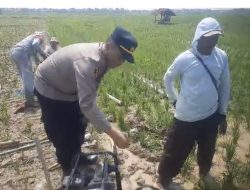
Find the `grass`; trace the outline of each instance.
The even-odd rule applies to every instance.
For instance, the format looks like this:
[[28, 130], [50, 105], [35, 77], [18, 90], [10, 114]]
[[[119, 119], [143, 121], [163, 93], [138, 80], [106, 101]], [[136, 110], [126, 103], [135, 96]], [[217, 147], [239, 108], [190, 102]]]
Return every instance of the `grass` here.
[[[151, 132], [146, 130], [136, 134], [134, 138], [139, 141], [141, 145], [149, 149], [153, 152], [158, 152], [162, 150], [162, 139], [164, 135], [160, 132], [171, 127], [172, 116], [168, 111], [169, 105], [167, 99], [162, 97], [135, 76], [140, 76], [153, 81], [155, 84], [163, 89], [162, 79], [167, 69], [179, 53], [189, 49], [197, 23], [203, 18], [207, 16], [213, 16], [223, 25], [225, 33], [224, 37], [220, 38], [218, 46], [225, 50], [228, 54], [230, 66], [232, 82], [231, 100], [230, 107], [230, 120], [235, 121], [232, 128], [232, 138], [225, 146], [225, 161], [228, 167], [224, 175], [223, 185], [239, 182], [246, 183], [249, 178], [249, 164], [243, 164], [236, 162], [235, 151], [239, 137], [240, 125], [237, 124], [244, 121], [248, 130], [250, 129], [250, 66], [249, 62], [250, 56], [250, 51], [249, 47], [250, 41], [249, 35], [250, 31], [250, 14], [233, 14], [229, 13], [219, 14], [212, 12], [194, 15], [179, 15], [173, 18], [173, 25], [158, 25], [154, 23], [154, 16], [150, 15], [116, 15], [115, 17], [111, 15], [82, 15], [38, 17], [37, 18], [27, 17], [4, 17], [0, 16], [0, 49], [6, 52], [17, 42], [32, 32], [42, 30], [48, 30], [52, 36], [56, 36], [63, 46], [74, 43], [105, 41], [116, 25], [124, 26], [135, 35], [138, 40], [139, 46], [135, 53], [136, 64], [124, 64], [119, 68], [112, 70], [105, 76], [99, 91], [98, 104], [106, 114], [112, 115], [119, 125], [122, 130], [127, 131], [133, 127], [126, 124], [124, 120], [124, 115], [128, 113], [129, 107], [136, 107], [136, 116], [150, 128]], [[0, 111], [0, 121], [1, 139], [9, 139], [9, 126], [10, 119], [7, 101], [13, 94], [13, 89], [17, 88], [19, 79], [9, 59], [8, 54], [1, 55], [0, 74], [0, 84], [6, 93], [5, 95], [1, 94]], [[123, 101], [123, 107], [117, 107], [111, 100], [107, 99], [106, 92]], [[188, 159], [183, 169], [183, 174], [187, 174], [191, 169], [191, 165]], [[25, 132], [28, 135], [32, 124], [26, 123]], [[238, 174], [234, 173], [238, 170]]]

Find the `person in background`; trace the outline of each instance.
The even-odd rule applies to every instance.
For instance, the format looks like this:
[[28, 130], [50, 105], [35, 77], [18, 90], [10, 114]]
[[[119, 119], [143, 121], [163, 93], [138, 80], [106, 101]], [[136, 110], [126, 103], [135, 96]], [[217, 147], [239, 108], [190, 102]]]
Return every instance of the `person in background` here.
[[[42, 59], [46, 59], [47, 57], [43, 50], [44, 44], [44, 39], [46, 35], [45, 32], [35, 32], [34, 34], [30, 35], [18, 43], [11, 49], [10, 54], [11, 61], [14, 62], [16, 66], [23, 85], [23, 90], [25, 97], [25, 101], [18, 106], [14, 113], [22, 112], [25, 108], [34, 106], [34, 78], [32, 66], [32, 60], [31, 62], [32, 57], [36, 57], [38, 55], [42, 57]], [[38, 61], [38, 58], [35, 58], [36, 61]]]
[[[226, 134], [227, 125], [226, 118], [228, 105], [230, 97], [230, 77], [227, 54], [216, 46], [218, 41], [219, 36], [223, 34], [220, 24], [213, 18], [209, 17], [202, 20], [197, 26], [194, 38], [192, 44], [192, 48], [180, 54], [174, 61], [165, 74], [164, 79], [164, 84], [166, 88], [166, 92], [170, 103], [174, 105], [175, 111], [173, 125], [167, 133], [165, 145], [158, 169], [159, 179], [160, 184], [167, 190], [171, 187], [172, 178], [176, 176], [179, 172], [190, 152], [193, 148], [196, 142], [198, 146], [197, 155], [197, 160], [199, 167], [199, 178], [205, 181], [211, 179], [209, 172], [212, 164], [212, 160], [215, 152], [215, 148], [218, 130], [222, 134]], [[178, 78], [180, 82], [180, 87], [179, 94], [174, 85], [174, 81]]]
[[35, 74], [35, 94], [37, 95], [41, 108], [42, 114], [42, 118], [47, 135], [54, 145], [59, 164], [62, 166], [63, 174], [63, 178], [69, 176], [71, 168], [71, 162], [74, 156], [81, 152], [81, 137], [84, 136], [81, 131], [85, 132], [88, 122], [92, 123], [95, 128], [100, 132], [104, 132], [110, 136], [118, 147], [125, 148], [129, 145], [128, 138], [119, 130], [110, 126], [104, 115], [98, 108], [96, 103], [97, 91], [102, 78], [108, 70], [119, 66], [126, 61], [130, 62], [134, 62], [133, 53], [137, 46], [137, 41], [133, 35], [125, 29], [117, 26], [113, 32], [105, 43], [101, 42], [97, 43], [82, 43], [70, 45], [62, 48], [52, 54], [42, 63], [38, 67]]
[[45, 52], [48, 57], [50, 55], [59, 49], [61, 48], [59, 44], [60, 44], [58, 40], [57, 41], [56, 37], [51, 37], [50, 41], [50, 45], [46, 47]]

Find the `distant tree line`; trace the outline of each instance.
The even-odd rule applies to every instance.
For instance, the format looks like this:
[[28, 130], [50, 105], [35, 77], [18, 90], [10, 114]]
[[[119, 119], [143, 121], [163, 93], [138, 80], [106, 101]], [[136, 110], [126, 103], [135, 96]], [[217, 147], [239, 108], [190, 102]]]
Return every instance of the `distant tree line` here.
[[[100, 8], [102, 9], [96, 8], [90, 8], [78, 9], [74, 8], [64, 9], [41, 8], [37, 9], [25, 8], [0, 8], [0, 15], [6, 15], [4, 14], [11, 15], [16, 15], [20, 14], [27, 15], [32, 15], [36, 14], [37, 16], [41, 15], [52, 14], [127, 14], [146, 15], [153, 14], [155, 10], [130, 10], [122, 8]], [[193, 14], [201, 14], [214, 12], [217, 13], [223, 13], [227, 12], [229, 13], [246, 14], [250, 14], [250, 9], [240, 8], [242, 9], [172, 9], [177, 15], [181, 15], [186, 14], [184, 15]]]
[[62, 9], [42, 8], [37, 9], [25, 8], [0, 8], [0, 14], [42, 14], [40, 15], [47, 14], [83, 14], [107, 14], [118, 14], [116, 13], [123, 14], [121, 13], [128, 14], [150, 14], [151, 11], [143, 10], [130, 10], [122, 8], [114, 8], [116, 9], [108, 8], [101, 8], [103, 9], [96, 8], [92, 9], [92, 8], [79, 9], [73, 8], [66, 9]]

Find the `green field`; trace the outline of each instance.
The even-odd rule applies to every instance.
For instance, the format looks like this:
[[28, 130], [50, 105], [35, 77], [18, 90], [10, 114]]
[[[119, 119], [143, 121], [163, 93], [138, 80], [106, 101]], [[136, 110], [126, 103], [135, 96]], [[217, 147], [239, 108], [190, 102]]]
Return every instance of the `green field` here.
[[[190, 16], [181, 15], [174, 18], [171, 25], [160, 25], [153, 23], [153, 15], [145, 16], [83, 16], [61, 17], [53, 17], [49, 19], [48, 29], [51, 34], [57, 36], [64, 46], [71, 43], [82, 42], [105, 41], [115, 26], [119, 25], [127, 28], [138, 38], [139, 46], [135, 53], [136, 61], [135, 65], [125, 64], [120, 68], [111, 72], [106, 76], [100, 89], [100, 103], [107, 113], [115, 114], [121, 111], [126, 112], [129, 106], [136, 106], [138, 116], [148, 124], [148, 127], [155, 129], [160, 129], [169, 127], [171, 120], [171, 115], [165, 111], [168, 109], [168, 104], [165, 98], [164, 99], [137, 78], [134, 76], [139, 76], [154, 81], [155, 85], [162, 88], [162, 78], [168, 67], [177, 55], [189, 48], [198, 22], [203, 18], [207, 16], [213, 16], [220, 22], [224, 29], [225, 35], [220, 38], [218, 46], [225, 50], [228, 54], [232, 79], [232, 99], [230, 107], [230, 116], [235, 120], [246, 122], [249, 129], [250, 127], [250, 76], [248, 73], [250, 70], [249, 58], [250, 60], [250, 50], [249, 46], [250, 40], [249, 36], [250, 30], [250, 15], [219, 14], [213, 13], [213, 14]], [[107, 103], [105, 93], [108, 92], [124, 102], [124, 109], [114, 107], [112, 102]]]
[[[7, 103], [13, 96], [13, 89], [18, 88], [18, 79], [8, 58], [8, 52], [11, 46], [32, 32], [40, 30], [47, 30], [51, 36], [56, 36], [63, 46], [74, 43], [105, 41], [115, 26], [122, 26], [126, 28], [134, 34], [138, 40], [139, 46], [135, 53], [136, 64], [123, 64], [121, 67], [111, 71], [105, 76], [100, 88], [99, 93], [98, 103], [106, 115], [112, 115], [122, 130], [129, 131], [134, 125], [124, 121], [132, 109], [134, 112], [134, 117], [142, 123], [140, 132], [130, 137], [135, 141], [139, 141], [142, 146], [154, 152], [162, 150], [163, 132], [171, 126], [172, 115], [168, 112], [169, 106], [167, 99], [151, 88], [137, 77], [148, 79], [153, 82], [156, 88], [163, 89], [162, 79], [167, 69], [176, 56], [190, 47], [197, 24], [204, 17], [211, 16], [217, 19], [223, 27], [224, 31], [224, 36], [220, 38], [218, 46], [227, 52], [229, 59], [232, 83], [232, 92], [229, 115], [231, 135], [234, 143], [230, 148], [225, 142], [224, 147], [226, 150], [237, 147], [237, 130], [242, 127], [249, 132], [250, 128], [250, 41], [250, 14], [240, 14], [208, 12], [203, 14], [187, 15], [182, 14], [172, 18], [172, 24], [168, 25], [159, 25], [154, 22], [154, 15], [74, 15], [68, 16], [62, 15], [58, 15], [38, 17], [24, 16], [20, 17], [0, 16], [0, 47], [1, 51], [0, 76], [0, 82], [1, 88], [5, 93], [1, 95], [0, 110], [1, 114], [0, 119], [0, 136], [1, 140], [9, 140], [9, 115]], [[250, 164], [242, 165], [237, 162], [239, 170], [237, 170], [239, 175], [233, 176], [233, 179], [237, 179], [237, 183], [244, 183], [250, 179]], [[106, 92], [123, 101], [123, 106], [118, 106], [107, 97]], [[236, 163], [232, 157], [227, 163]], [[230, 175], [230, 166], [224, 176]]]

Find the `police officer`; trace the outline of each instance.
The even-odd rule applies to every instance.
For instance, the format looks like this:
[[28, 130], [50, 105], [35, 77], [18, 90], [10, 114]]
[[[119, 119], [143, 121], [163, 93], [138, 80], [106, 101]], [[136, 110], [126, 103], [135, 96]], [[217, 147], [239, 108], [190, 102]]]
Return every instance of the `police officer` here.
[[49, 139], [53, 142], [58, 160], [62, 167], [64, 176], [70, 175], [70, 163], [74, 155], [81, 151], [81, 144], [80, 136], [82, 136], [81, 131], [86, 129], [88, 120], [100, 132], [104, 132], [110, 136], [118, 147], [125, 148], [129, 145], [128, 139], [116, 128], [112, 128], [102, 112], [98, 108], [96, 104], [97, 89], [103, 76], [108, 70], [119, 66], [126, 61], [130, 62], [134, 62], [133, 53], [137, 45], [137, 41], [133, 35], [122, 27], [116, 27], [112, 34], [105, 43], [80, 43], [67, 46], [60, 49], [47, 58], [43, 63], [38, 66], [35, 75], [35, 92], [38, 98], [41, 107], [45, 130]]
[[27, 37], [18, 43], [11, 49], [10, 54], [11, 59], [15, 64], [16, 65], [23, 84], [23, 89], [25, 96], [25, 102], [20, 105], [19, 106], [16, 110], [15, 113], [22, 111], [26, 108], [32, 106], [34, 106], [34, 92], [33, 94], [34, 86], [34, 77], [32, 67], [32, 63], [31, 58], [33, 57], [37, 58], [34, 60], [38, 61], [37, 57], [35, 56], [39, 55], [44, 59], [46, 59], [46, 55], [43, 51], [44, 39], [46, 35], [46, 32], [37, 32]]

